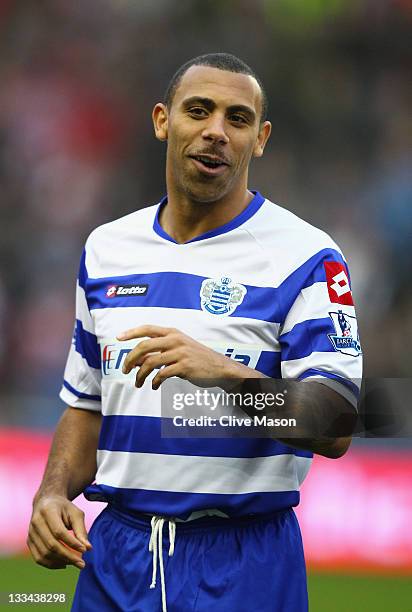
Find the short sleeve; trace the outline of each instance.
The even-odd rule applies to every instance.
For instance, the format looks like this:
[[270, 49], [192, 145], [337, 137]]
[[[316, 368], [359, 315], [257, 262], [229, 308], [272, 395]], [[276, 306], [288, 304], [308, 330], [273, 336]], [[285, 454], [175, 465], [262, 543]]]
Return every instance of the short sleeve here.
[[282, 377], [300, 380], [315, 380], [331, 387], [342, 395], [356, 407], [358, 400], [362, 374], [362, 355], [348, 267], [340, 252], [331, 249], [322, 251], [308, 262], [290, 282], [290, 286], [295, 288], [297, 295], [280, 328], [281, 366]]
[[87, 301], [87, 284], [86, 251], [84, 251], [81, 259], [76, 287], [76, 311], [73, 337], [66, 364], [60, 398], [67, 404], [74, 407], [97, 411], [101, 411], [101, 373], [100, 350], [95, 333], [93, 319], [90, 313]]

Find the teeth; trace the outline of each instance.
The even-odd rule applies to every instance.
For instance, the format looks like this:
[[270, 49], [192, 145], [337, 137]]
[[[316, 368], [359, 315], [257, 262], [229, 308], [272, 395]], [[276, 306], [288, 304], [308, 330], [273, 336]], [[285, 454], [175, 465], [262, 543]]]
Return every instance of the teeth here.
[[211, 160], [211, 159], [199, 156], [195, 158], [208, 166], [215, 167], [222, 164], [221, 163], [220, 161]]

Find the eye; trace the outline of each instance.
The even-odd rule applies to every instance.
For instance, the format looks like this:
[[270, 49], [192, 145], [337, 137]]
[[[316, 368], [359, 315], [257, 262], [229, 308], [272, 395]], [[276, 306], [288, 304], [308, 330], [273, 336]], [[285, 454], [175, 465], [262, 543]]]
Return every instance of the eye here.
[[248, 122], [245, 116], [236, 113], [230, 116], [230, 120], [234, 123], [239, 124], [247, 124]]
[[188, 109], [188, 113], [192, 116], [198, 118], [204, 118], [206, 115], [207, 117], [207, 112], [204, 108], [200, 107], [193, 107]]

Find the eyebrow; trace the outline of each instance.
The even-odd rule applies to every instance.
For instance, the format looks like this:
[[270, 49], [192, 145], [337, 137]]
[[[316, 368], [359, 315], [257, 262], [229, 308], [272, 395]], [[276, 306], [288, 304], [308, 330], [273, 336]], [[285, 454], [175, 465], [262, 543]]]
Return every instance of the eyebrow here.
[[[206, 108], [211, 111], [215, 109], [217, 105], [212, 99], [199, 96], [193, 96], [182, 101], [182, 107], [187, 108], [193, 104], [201, 104]], [[230, 112], [242, 112], [248, 116], [250, 120], [255, 120], [256, 116], [255, 111], [251, 107], [241, 104], [237, 104], [233, 105], [230, 105], [227, 110]]]

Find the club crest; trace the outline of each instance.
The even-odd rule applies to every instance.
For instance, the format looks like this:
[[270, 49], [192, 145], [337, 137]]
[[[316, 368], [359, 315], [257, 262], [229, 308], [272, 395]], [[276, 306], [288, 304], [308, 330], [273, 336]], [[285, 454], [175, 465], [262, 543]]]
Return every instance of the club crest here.
[[356, 317], [348, 315], [341, 310], [337, 312], [329, 312], [329, 316], [330, 316], [334, 325], [336, 333], [334, 334], [328, 334], [330, 340], [335, 350], [352, 356], [359, 356], [362, 352], [359, 340], [358, 327]]
[[200, 293], [202, 310], [214, 315], [231, 315], [242, 302], [248, 290], [242, 285], [237, 283], [233, 283], [231, 278], [227, 277], [222, 277], [219, 279], [205, 279], [202, 283]]

